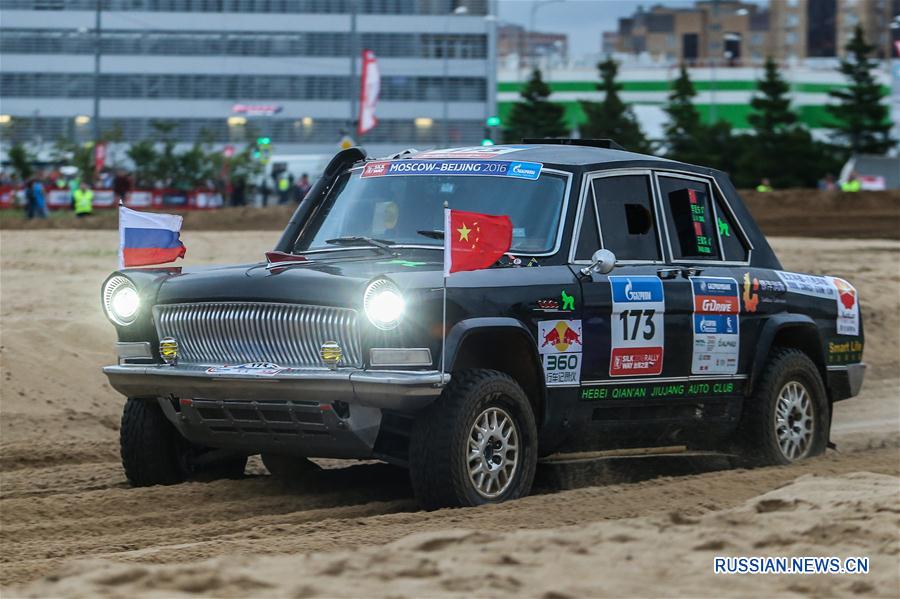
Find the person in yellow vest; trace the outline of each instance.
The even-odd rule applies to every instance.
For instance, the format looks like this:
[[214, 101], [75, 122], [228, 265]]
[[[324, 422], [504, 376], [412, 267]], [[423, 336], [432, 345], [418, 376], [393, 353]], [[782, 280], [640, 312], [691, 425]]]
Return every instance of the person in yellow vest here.
[[763, 178], [760, 183], [756, 188], [757, 193], [758, 192], [766, 193], [774, 191], [768, 178]]
[[841, 190], [844, 192], [857, 192], [861, 191], [861, 183], [858, 177], [856, 171], [851, 172], [846, 182], [841, 183]]
[[83, 217], [90, 216], [92, 212], [93, 191], [87, 187], [86, 182], [82, 181], [77, 189], [74, 191], [73, 196], [74, 210], [76, 217]]

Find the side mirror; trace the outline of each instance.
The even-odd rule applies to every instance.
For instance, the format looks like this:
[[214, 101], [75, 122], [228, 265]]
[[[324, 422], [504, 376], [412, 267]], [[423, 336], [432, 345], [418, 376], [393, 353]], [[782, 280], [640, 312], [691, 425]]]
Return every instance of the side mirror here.
[[616, 264], [616, 257], [612, 251], [605, 249], [599, 249], [592, 255], [590, 266], [582, 268], [580, 272], [585, 276], [589, 276], [593, 273], [603, 274], [607, 274], [612, 271]]

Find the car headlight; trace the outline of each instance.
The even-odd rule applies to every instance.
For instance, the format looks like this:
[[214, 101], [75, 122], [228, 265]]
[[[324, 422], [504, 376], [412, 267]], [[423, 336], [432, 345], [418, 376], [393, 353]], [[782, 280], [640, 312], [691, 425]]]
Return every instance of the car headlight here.
[[364, 296], [364, 309], [367, 317], [374, 326], [382, 330], [391, 330], [398, 326], [405, 310], [405, 301], [400, 291], [394, 283], [386, 279], [377, 279], [367, 286]]
[[107, 315], [114, 323], [121, 325], [128, 325], [135, 321], [140, 305], [140, 296], [135, 286], [127, 277], [116, 275], [108, 279], [103, 288], [102, 295], [103, 305]]

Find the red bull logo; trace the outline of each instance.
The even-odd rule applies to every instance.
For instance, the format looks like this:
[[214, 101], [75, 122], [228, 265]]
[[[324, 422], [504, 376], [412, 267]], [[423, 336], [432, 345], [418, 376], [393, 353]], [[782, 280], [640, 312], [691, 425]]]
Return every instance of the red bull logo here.
[[576, 351], [580, 351], [582, 344], [580, 329], [576, 330], [566, 321], [558, 321], [554, 326], [545, 332], [541, 331], [543, 337], [541, 343], [541, 349], [552, 347], [559, 352], [568, 352], [573, 345]]

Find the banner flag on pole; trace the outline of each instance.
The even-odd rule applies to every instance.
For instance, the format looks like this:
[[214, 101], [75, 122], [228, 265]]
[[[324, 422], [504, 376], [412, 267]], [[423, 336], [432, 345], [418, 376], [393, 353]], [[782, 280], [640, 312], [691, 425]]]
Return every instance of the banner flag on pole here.
[[381, 80], [379, 67], [374, 52], [370, 50], [362, 50], [362, 73], [360, 91], [360, 104], [357, 133], [362, 135], [374, 128], [378, 123], [375, 113], [376, 105], [379, 98]]
[[141, 212], [119, 205], [119, 231], [120, 235], [119, 258], [119, 268], [142, 266], [168, 263], [184, 257], [186, 248], [179, 238], [183, 220], [182, 216]]
[[491, 266], [511, 248], [513, 225], [507, 216], [497, 216], [446, 208], [445, 213], [444, 250], [444, 277], [456, 272], [483, 269]]

